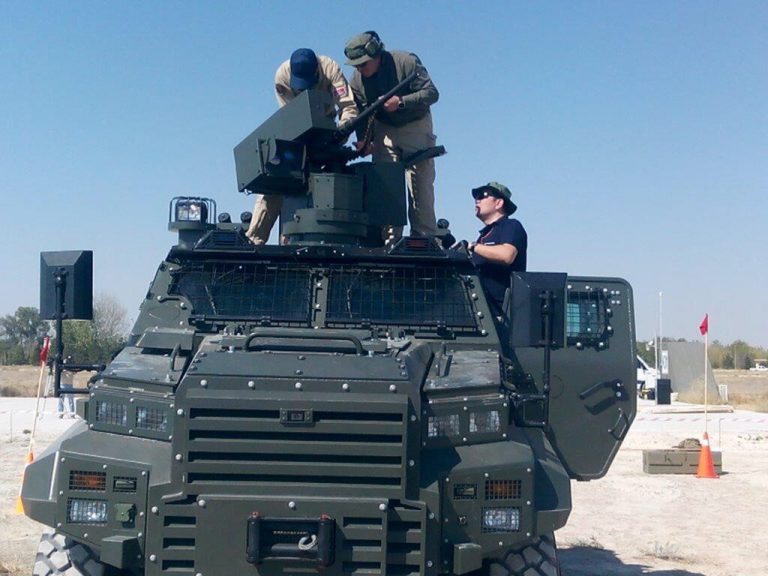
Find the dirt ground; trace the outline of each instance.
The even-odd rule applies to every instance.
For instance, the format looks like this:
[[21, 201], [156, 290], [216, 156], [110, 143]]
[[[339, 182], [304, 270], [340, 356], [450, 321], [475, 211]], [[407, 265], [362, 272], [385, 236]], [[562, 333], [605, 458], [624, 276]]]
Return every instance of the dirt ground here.
[[[636, 420], [605, 479], [572, 485], [573, 511], [566, 527], [556, 533], [563, 576], [638, 576], [649, 574], [660, 576], [768, 576], [768, 414], [755, 411], [710, 412], [707, 424], [714, 449], [722, 449], [723, 473], [718, 479], [698, 479], [691, 475], [650, 475], [642, 472], [642, 450], [671, 447], [686, 438], [701, 437], [704, 427], [703, 415], [697, 407], [674, 405], [665, 407], [642, 401]], [[28, 419], [19, 408], [23, 399], [0, 399], [0, 575], [30, 575], [41, 526], [14, 511], [28, 445]], [[35, 448], [36, 455], [73, 421], [55, 419], [53, 400], [48, 400], [47, 413], [40, 422]], [[748, 375], [742, 383], [754, 397], [768, 395], [768, 376], [761, 379]]]

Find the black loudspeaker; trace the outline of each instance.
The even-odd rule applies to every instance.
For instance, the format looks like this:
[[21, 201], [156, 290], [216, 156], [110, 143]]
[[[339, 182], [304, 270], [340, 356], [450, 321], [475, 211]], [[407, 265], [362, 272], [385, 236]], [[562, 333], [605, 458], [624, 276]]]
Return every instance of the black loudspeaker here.
[[511, 347], [542, 347], [545, 343], [545, 322], [546, 316], [542, 313], [544, 301], [542, 295], [548, 292], [551, 294], [550, 303], [551, 332], [549, 341], [552, 348], [559, 348], [565, 346], [566, 334], [566, 273], [513, 272], [511, 276], [509, 304], [509, 313], [511, 327], [510, 342]]
[[659, 378], [656, 382], [656, 389], [655, 394], [656, 404], [663, 405], [669, 405], [671, 402], [671, 380], [668, 378]]
[[93, 298], [93, 251], [56, 251], [54, 252], [41, 252], [40, 265], [40, 318], [50, 320], [55, 319], [58, 312], [56, 289], [56, 277], [58, 273], [63, 280], [64, 298], [64, 319], [72, 319], [91, 320], [93, 316], [92, 302]]

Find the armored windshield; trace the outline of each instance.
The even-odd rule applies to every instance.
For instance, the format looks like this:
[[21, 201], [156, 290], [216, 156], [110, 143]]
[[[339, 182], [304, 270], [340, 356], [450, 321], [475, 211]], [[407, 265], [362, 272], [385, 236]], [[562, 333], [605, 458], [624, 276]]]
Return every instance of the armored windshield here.
[[324, 266], [308, 263], [269, 263], [205, 261], [184, 264], [173, 272], [169, 294], [185, 297], [190, 302], [194, 316], [212, 320], [236, 320], [290, 326], [399, 328], [416, 331], [448, 329], [475, 333], [477, 325], [469, 288], [469, 279], [450, 267], [402, 265], [365, 266], [340, 264]]

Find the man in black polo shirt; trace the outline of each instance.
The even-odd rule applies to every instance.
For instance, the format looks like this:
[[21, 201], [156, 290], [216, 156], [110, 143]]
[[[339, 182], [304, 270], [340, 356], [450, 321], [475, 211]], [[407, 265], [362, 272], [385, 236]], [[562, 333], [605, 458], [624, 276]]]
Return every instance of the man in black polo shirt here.
[[527, 234], [522, 224], [517, 220], [508, 217], [516, 211], [517, 207], [512, 201], [510, 190], [505, 186], [495, 181], [471, 190], [475, 201], [475, 214], [485, 225], [480, 231], [480, 235], [476, 242], [469, 245], [473, 264], [477, 267], [479, 276], [493, 314], [497, 316], [501, 315], [505, 292], [510, 283], [510, 272], [515, 271], [525, 271], [527, 266]]

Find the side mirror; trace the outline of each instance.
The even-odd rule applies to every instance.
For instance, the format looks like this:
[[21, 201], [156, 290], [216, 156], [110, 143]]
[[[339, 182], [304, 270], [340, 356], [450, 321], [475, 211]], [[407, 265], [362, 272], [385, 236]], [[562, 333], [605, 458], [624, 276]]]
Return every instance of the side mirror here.
[[92, 320], [93, 316], [93, 251], [55, 251], [41, 253], [40, 262], [40, 315], [42, 319], [53, 320], [59, 317], [61, 299], [63, 319], [71, 319]]

